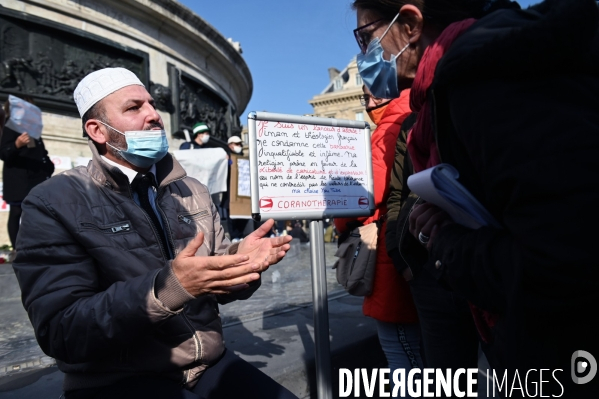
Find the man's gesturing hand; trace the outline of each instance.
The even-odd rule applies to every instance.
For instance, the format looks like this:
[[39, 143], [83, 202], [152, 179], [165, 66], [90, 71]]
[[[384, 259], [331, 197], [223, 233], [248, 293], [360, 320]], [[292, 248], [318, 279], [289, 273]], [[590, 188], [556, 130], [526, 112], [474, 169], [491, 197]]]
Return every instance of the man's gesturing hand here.
[[243, 254], [216, 256], [194, 256], [204, 240], [204, 233], [198, 233], [196, 237], [179, 253], [172, 263], [173, 272], [181, 284], [191, 295], [196, 296], [207, 294], [226, 294], [232, 291], [247, 288], [249, 283], [260, 278], [258, 271], [261, 265], [250, 261], [250, 256]]
[[290, 235], [268, 238], [263, 237], [270, 232], [274, 224], [274, 220], [270, 219], [241, 241], [236, 254], [242, 254], [250, 256], [248, 262], [260, 265], [260, 271], [265, 271], [270, 265], [278, 263], [285, 255], [290, 248], [289, 242], [293, 239]]

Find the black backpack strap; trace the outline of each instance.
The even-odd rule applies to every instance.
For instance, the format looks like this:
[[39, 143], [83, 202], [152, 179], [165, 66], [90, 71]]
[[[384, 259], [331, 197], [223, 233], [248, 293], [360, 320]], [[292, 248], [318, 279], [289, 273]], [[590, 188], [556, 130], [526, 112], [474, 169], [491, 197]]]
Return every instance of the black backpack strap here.
[[[409, 153], [406, 148], [406, 154], [404, 158], [403, 173], [403, 188], [401, 196], [401, 203], [404, 204], [410, 192], [407, 182], [408, 177], [413, 174], [413, 165]], [[411, 130], [417, 119], [417, 113], [413, 112], [406, 118], [402, 124], [401, 129], [403, 131], [407, 131]]]
[[352, 220], [354, 221], [347, 222], [346, 225], [346, 230], [342, 233], [339, 235], [337, 243], [338, 243], [338, 247], [348, 238], [350, 234], [354, 229], [363, 225], [364, 224], [356, 220]]

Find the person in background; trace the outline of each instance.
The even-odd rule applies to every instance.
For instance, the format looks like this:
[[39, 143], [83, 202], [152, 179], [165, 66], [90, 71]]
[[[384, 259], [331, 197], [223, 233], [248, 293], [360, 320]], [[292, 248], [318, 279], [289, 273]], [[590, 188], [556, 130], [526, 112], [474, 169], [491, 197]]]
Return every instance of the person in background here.
[[302, 227], [302, 223], [298, 221], [297, 221], [293, 223], [293, 228], [291, 225], [287, 226], [286, 231], [287, 229], [287, 235], [289, 235], [294, 238], [299, 239], [300, 243], [305, 243], [309, 242], [309, 238], [306, 233], [303, 229]]
[[324, 241], [327, 243], [332, 243], [336, 242], [337, 234], [334, 224], [331, 219], [325, 219], [323, 224], [324, 226]]
[[210, 139], [210, 128], [206, 123], [202, 122], [197, 122], [192, 128], [193, 139], [191, 141], [182, 143], [179, 148], [179, 150], [194, 149], [208, 148], [208, 143]]
[[3, 106], [1, 107], [0, 108], [0, 138], [1, 138], [5, 122], [6, 118], [6, 113], [4, 110], [4, 106]]
[[390, 99], [380, 98], [371, 94], [367, 87], [363, 86], [362, 102], [371, 119], [377, 126], [371, 137], [375, 211], [374, 216], [357, 218], [335, 218], [334, 223], [340, 234], [339, 243], [355, 227], [380, 221], [375, 271], [372, 294], [364, 298], [363, 314], [376, 319], [379, 340], [391, 370], [405, 369], [407, 374], [411, 368], [422, 368], [422, 360], [420, 354], [420, 331], [416, 310], [408, 284], [403, 276], [396, 271], [386, 249], [385, 234], [387, 207], [386, 203], [389, 192], [390, 175], [394, 160], [393, 149], [397, 140], [401, 124], [410, 113], [409, 101], [410, 89], [403, 90], [398, 98]]
[[[0, 142], [0, 159], [4, 161], [2, 177], [3, 177], [3, 198], [10, 207], [8, 222], [8, 232], [13, 250], [9, 256], [9, 262], [14, 260], [17, 249], [17, 235], [19, 231], [22, 212], [21, 204], [32, 188], [51, 177], [54, 171], [54, 165], [48, 156], [42, 138], [36, 139], [31, 138], [27, 132], [19, 132], [4, 126]], [[3, 105], [3, 111], [7, 122], [10, 117], [10, 107], [8, 99]], [[33, 104], [33, 100], [27, 96], [25, 100]]]
[[[209, 143], [211, 135], [210, 132], [210, 128], [205, 122], [197, 122], [192, 128], [193, 139], [191, 141], [185, 142], [180, 145], [179, 150], [214, 148], [214, 146]], [[211, 193], [211, 197], [218, 210], [219, 214], [221, 215], [221, 219], [225, 220], [228, 219], [227, 214], [223, 205], [225, 196], [227, 196], [228, 192], [219, 192], [215, 193]], [[227, 191], [229, 186], [229, 177], [230, 173], [227, 173]], [[223, 148], [227, 154], [228, 156], [228, 148]], [[228, 167], [230, 171], [230, 163]]]
[[238, 136], [231, 136], [227, 141], [229, 149], [230, 149], [232, 153], [239, 155], [243, 155], [243, 143], [242, 139]]
[[278, 232], [276, 228], [276, 221], [270, 229], [268, 234], [270, 238], [278, 237], [279, 236]]
[[292, 221], [279, 220], [275, 222], [274, 231], [276, 235], [279, 235], [283, 234], [284, 230], [286, 233], [286, 228], [291, 222]]
[[136, 75], [125, 68], [107, 68], [89, 73], [76, 87], [74, 96], [93, 158], [87, 167], [77, 167], [36, 186], [23, 202], [22, 230], [17, 243], [19, 250], [13, 266], [22, 292], [22, 301], [32, 323], [38, 343], [44, 352], [56, 360], [64, 376], [65, 399], [160, 398], [296, 398], [291, 392], [225, 347], [219, 305], [250, 297], [261, 285], [261, 273], [284, 257], [290, 246], [286, 237], [263, 238], [275, 222], [270, 219], [238, 244], [231, 244], [224, 234], [218, 214], [205, 185], [187, 175], [179, 163], [170, 155], [162, 118], [155, 108], [153, 99]]
[[227, 192], [223, 194], [221, 203], [222, 208], [225, 213], [227, 222], [228, 232], [232, 242], [237, 242], [243, 238], [243, 233], [248, 223], [249, 219], [232, 219], [230, 216], [230, 195], [231, 169], [233, 161], [230, 154], [235, 154], [243, 157], [243, 142], [239, 136], [231, 136], [227, 142], [229, 160], [227, 178]]

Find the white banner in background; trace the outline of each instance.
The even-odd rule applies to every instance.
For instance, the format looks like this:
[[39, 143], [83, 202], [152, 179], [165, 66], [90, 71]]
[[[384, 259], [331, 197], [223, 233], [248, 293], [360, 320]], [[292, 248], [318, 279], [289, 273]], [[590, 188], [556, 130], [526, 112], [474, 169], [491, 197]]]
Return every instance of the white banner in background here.
[[82, 157], [77, 157], [75, 160], [75, 162], [74, 167], [81, 166], [87, 167], [88, 163], [92, 160], [92, 158]]
[[54, 164], [56, 169], [71, 169], [72, 167], [71, 159], [70, 157], [60, 156], [50, 155], [49, 157]]
[[209, 148], [205, 149], [195, 149], [174, 151], [173, 155], [180, 163], [185, 170], [188, 176], [195, 178], [207, 186], [210, 193], [213, 194], [227, 191], [227, 184], [226, 184], [228, 169], [228, 156], [224, 149], [220, 148]]
[[250, 182], [250, 161], [246, 159], [237, 159], [238, 173], [238, 180], [237, 195], [242, 196], [251, 197]]
[[8, 212], [10, 208], [8, 204], [4, 201], [3, 196], [3, 182], [0, 182], [0, 212]]

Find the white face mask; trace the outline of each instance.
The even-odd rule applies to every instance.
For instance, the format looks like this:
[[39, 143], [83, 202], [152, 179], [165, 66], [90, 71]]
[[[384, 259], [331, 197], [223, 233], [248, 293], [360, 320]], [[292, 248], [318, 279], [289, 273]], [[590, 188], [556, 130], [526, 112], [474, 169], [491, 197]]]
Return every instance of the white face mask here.
[[240, 146], [234, 146], [232, 150], [233, 152], [238, 154], [242, 152], [242, 147]]
[[209, 141], [210, 137], [211, 136], [207, 134], [203, 134], [205, 135], [202, 135], [200, 139], [203, 144], [205, 144]]

